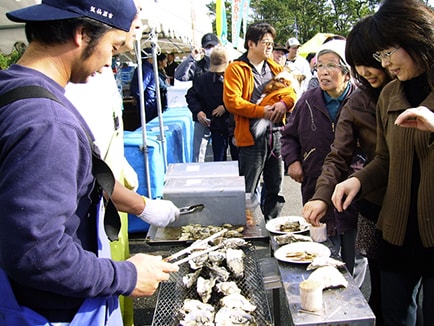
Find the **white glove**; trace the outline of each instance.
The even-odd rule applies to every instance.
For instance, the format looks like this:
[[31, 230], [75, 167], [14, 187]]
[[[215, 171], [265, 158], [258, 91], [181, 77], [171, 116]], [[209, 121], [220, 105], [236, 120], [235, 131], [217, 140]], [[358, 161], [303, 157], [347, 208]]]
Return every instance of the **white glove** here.
[[152, 225], [159, 227], [165, 227], [170, 223], [174, 222], [179, 215], [180, 212], [178, 208], [174, 205], [172, 201], [166, 200], [159, 200], [161, 199], [154, 200], [147, 198], [143, 197], [145, 202], [145, 208], [142, 213], [137, 216], [144, 221]]

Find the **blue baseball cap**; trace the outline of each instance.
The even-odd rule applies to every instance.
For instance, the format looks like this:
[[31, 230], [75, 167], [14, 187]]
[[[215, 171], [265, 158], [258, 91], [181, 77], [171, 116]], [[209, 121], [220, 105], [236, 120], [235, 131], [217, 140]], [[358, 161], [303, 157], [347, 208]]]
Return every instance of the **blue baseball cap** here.
[[106, 24], [110, 26], [127, 32], [130, 30], [131, 24], [137, 13], [137, 8], [133, 0], [42, 0], [42, 3], [6, 13], [6, 15], [11, 21], [18, 22], [47, 21], [68, 19], [72, 18], [87, 17]]

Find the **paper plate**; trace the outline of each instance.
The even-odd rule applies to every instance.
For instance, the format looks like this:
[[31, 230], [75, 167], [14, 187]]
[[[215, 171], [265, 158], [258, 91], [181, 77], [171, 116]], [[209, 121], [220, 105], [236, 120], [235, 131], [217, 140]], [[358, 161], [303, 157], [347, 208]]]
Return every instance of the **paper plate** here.
[[307, 264], [312, 262], [315, 257], [330, 257], [331, 253], [330, 249], [326, 246], [322, 244], [313, 242], [295, 242], [283, 246], [276, 250], [274, 254], [275, 258], [281, 261], [300, 264]]
[[[267, 222], [265, 227], [269, 232], [281, 234], [292, 233], [301, 233], [309, 230], [309, 225], [303, 217], [299, 216], [280, 216], [282, 217], [277, 217]], [[288, 222], [299, 222], [300, 224], [300, 229], [295, 231], [282, 231], [280, 230], [280, 226]]]

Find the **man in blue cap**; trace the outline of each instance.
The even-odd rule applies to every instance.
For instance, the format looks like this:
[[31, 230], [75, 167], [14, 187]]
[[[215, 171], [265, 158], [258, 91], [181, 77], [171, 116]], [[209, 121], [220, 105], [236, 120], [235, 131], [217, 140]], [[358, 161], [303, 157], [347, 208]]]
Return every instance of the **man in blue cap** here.
[[[118, 295], [137, 297], [153, 294], [161, 281], [167, 280], [170, 272], [178, 271], [176, 266], [162, 261], [161, 257], [139, 254], [123, 262], [115, 262], [109, 258], [108, 238], [115, 239], [117, 226], [112, 213], [117, 210], [133, 213], [144, 219], [164, 225], [174, 220], [179, 211], [170, 201], [145, 200], [120, 185], [98, 157], [91, 131], [77, 110], [64, 96], [64, 87], [68, 82], [85, 83], [90, 76], [98, 73], [105, 67], [110, 67], [112, 55], [128, 42], [127, 34], [138, 11], [133, 0], [42, 0], [41, 4], [7, 13], [8, 18], [16, 22], [24, 22], [29, 46], [17, 64], [0, 73], [0, 207], [3, 213], [0, 224], [0, 325], [122, 325], [118, 304]], [[103, 189], [106, 200], [102, 200]]]
[[212, 50], [221, 43], [218, 38], [215, 34], [211, 33], [207, 33], [202, 37], [201, 41], [202, 49], [195, 48], [189, 56], [182, 62], [178, 66], [175, 71], [175, 79], [182, 81], [192, 81], [195, 77], [200, 75], [208, 71], [210, 66], [210, 57]]

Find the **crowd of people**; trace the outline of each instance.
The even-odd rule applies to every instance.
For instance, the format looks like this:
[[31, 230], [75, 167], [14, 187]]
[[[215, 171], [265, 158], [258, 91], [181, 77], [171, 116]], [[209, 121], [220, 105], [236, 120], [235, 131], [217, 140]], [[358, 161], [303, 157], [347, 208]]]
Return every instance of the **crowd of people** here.
[[[244, 176], [246, 193], [257, 199], [266, 222], [279, 216], [286, 201], [281, 191], [285, 173], [300, 185], [304, 218], [312, 225], [326, 224], [328, 237], [360, 287], [369, 268], [371, 287], [369, 304], [376, 316], [376, 325], [434, 325], [434, 226], [432, 193], [434, 178], [434, 14], [431, 8], [417, 0], [384, 0], [375, 13], [359, 20], [346, 37], [338, 35], [327, 40], [305, 59], [298, 54], [301, 44], [297, 38], [290, 37], [285, 45], [273, 43], [277, 33], [272, 25], [262, 22], [250, 24], [245, 34], [244, 53], [238, 58], [231, 58], [214, 33], [202, 36], [201, 49], [196, 49], [180, 64], [175, 63], [173, 54], [158, 54], [158, 77], [154, 73], [151, 47], [141, 50], [144, 95], [140, 94], [137, 70], [132, 80], [131, 91], [138, 103], [144, 97], [147, 122], [157, 116], [157, 93], [163, 112], [167, 107], [167, 91], [176, 80], [192, 82], [185, 96], [194, 121], [194, 161], [204, 161], [206, 147], [211, 140], [214, 161], [237, 160], [240, 175]], [[131, 318], [126, 318], [128, 298], [150, 296], [178, 267], [155, 255], [139, 254], [129, 257], [127, 234], [120, 232], [126, 221], [117, 212], [133, 214], [150, 224], [165, 227], [179, 216], [179, 210], [171, 201], [149, 199], [137, 193], [137, 181], [128, 164], [110, 151], [121, 143], [122, 126], [119, 122], [122, 105], [113, 75], [106, 77], [114, 54], [132, 50], [136, 30], [140, 28], [139, 9], [134, 0], [95, 0], [92, 8], [77, 0], [43, 1], [39, 4], [7, 13], [10, 21], [24, 23], [29, 46], [16, 64], [0, 72], [0, 181], [0, 206], [4, 213], [0, 228], [0, 325], [133, 325]], [[84, 98], [99, 94], [107, 101], [99, 103], [109, 113], [96, 120], [86, 114], [97, 104]], [[113, 246], [123, 234], [126, 239], [118, 260]], [[110, 132], [98, 129], [99, 125], [111, 125]]]

